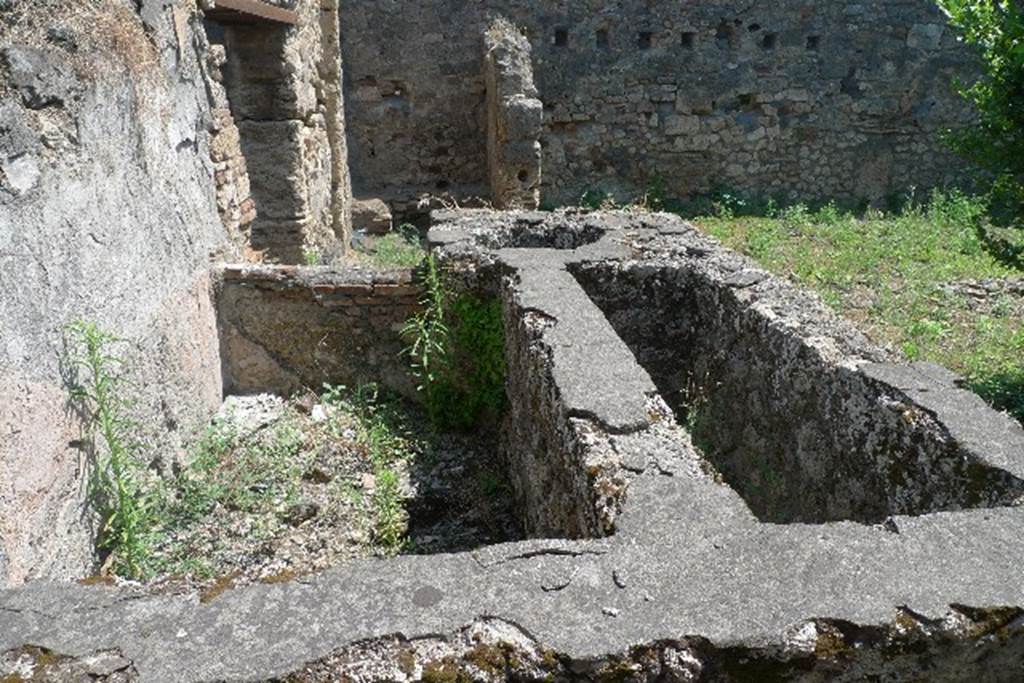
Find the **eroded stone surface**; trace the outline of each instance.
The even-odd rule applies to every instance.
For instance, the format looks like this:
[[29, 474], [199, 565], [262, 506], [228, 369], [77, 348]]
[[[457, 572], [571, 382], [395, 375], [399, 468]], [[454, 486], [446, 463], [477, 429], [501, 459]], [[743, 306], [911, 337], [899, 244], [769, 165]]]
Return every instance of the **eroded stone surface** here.
[[495, 20], [485, 34], [485, 78], [487, 89], [487, 145], [492, 204], [497, 208], [537, 209], [540, 200], [542, 146], [540, 140], [542, 129], [543, 107], [534, 84], [529, 41], [507, 20]]
[[220, 402], [220, 368], [208, 272], [210, 252], [230, 253], [233, 249], [216, 212], [206, 121], [210, 114], [202, 66], [206, 47], [194, 13], [157, 0], [86, 3], [48, 0], [3, 7], [0, 29], [0, 193], [0, 447], [0, 545], [4, 546], [0, 583], [17, 583], [36, 577], [69, 578], [87, 571], [93, 560], [94, 520], [84, 501], [86, 465], [81, 428], [67, 404], [67, 364], [61, 362], [64, 324], [83, 318], [135, 343], [112, 349], [127, 360], [140, 434], [153, 461], [168, 467], [196, 426], [204, 422]]
[[285, 266], [226, 266], [222, 269], [218, 303], [220, 334], [227, 390], [234, 393], [275, 392], [286, 396], [303, 386], [318, 391], [325, 382], [353, 387], [374, 382], [410, 397], [415, 396], [415, 384], [402, 351], [407, 343], [400, 334], [406, 320], [420, 309], [421, 289], [408, 270], [383, 271], [347, 266], [329, 269]]
[[[449, 264], [481, 263], [480, 282], [490, 281], [504, 297], [513, 372], [529, 367], [530, 379], [509, 383], [511, 407], [524, 432], [528, 424], [546, 440], [523, 452], [540, 462], [537, 478], [523, 471], [517, 494], [541, 510], [532, 514], [543, 532], [596, 538], [522, 541], [458, 554], [362, 562], [284, 584], [235, 589], [204, 605], [194, 596], [143, 597], [130, 590], [40, 583], [0, 593], [0, 652], [31, 644], [75, 657], [116, 649], [147, 680], [275, 679], [438, 680], [521, 678], [567, 680], [854, 680], [924, 676], [932, 680], [1018, 680], [1024, 643], [1023, 590], [1019, 568], [1024, 558], [1024, 508], [1007, 505], [937, 512], [925, 504], [875, 525], [849, 521], [780, 524], [762, 522], [693, 441], [660, 397], [648, 395], [646, 381], [630, 388], [647, 402], [646, 420], [623, 431], [590, 415], [572, 414], [556, 368], [565, 353], [556, 342], [568, 327], [590, 324], [578, 291], [592, 292], [614, 330], [613, 287], [587, 282], [587, 269], [610, 268], [635, 283], [672, 272], [688, 274], [692, 287], [733, 297], [716, 315], [732, 312], [751, 345], [774, 336], [815, 352], [763, 357], [762, 362], [812, 363], [824, 388], [861, 373], [860, 384], [928, 417], [905, 423], [920, 436], [900, 457], [910, 458], [938, 436], [961, 460], [1015, 477], [1021, 452], [988, 455], [949, 424], [936, 397], [916, 395], [922, 385], [940, 395], [950, 376], [931, 366], [881, 372], [877, 368], [901, 368], [806, 294], [768, 275], [734, 277], [757, 269], [674, 218], [647, 214], [553, 214], [549, 224], [528, 214], [447, 213], [432, 236]], [[673, 364], [650, 349], [672, 350], [627, 339], [635, 354], [612, 349], [606, 362], [659, 369]], [[923, 478], [921, 492], [956, 490], [957, 480], [939, 469]], [[581, 350], [609, 348], [598, 328], [572, 340]], [[595, 237], [556, 251], [549, 244], [567, 237], [549, 226], [573, 225], [568, 234]], [[801, 386], [796, 372], [793, 386], [774, 384], [780, 396]], [[503, 250], [525, 238], [537, 249]], [[748, 328], [743, 315], [768, 321]], [[710, 337], [720, 334], [710, 321], [703, 329]], [[650, 375], [656, 387], [664, 378], [660, 369]], [[634, 304], [659, 305], [657, 295]], [[505, 226], [489, 234], [483, 225]], [[569, 379], [589, 372], [583, 365]]]

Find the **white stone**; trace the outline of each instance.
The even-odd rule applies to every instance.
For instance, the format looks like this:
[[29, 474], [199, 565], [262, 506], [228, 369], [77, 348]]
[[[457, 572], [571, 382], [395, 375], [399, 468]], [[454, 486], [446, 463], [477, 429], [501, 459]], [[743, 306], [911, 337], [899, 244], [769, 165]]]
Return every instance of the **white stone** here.
[[28, 155], [22, 155], [6, 161], [0, 166], [10, 186], [18, 195], [23, 195], [35, 187], [41, 175], [41, 171], [35, 158]]

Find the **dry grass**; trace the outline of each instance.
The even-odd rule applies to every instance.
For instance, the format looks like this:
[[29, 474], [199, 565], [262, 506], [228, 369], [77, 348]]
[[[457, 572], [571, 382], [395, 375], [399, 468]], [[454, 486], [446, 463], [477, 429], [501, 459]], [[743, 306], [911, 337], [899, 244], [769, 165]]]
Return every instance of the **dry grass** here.
[[[125, 70], [136, 80], [156, 71], [158, 63], [157, 48], [145, 29], [133, 4], [128, 0], [35, 0], [18, 4], [4, 16], [3, 43], [26, 45], [49, 51], [60, 48], [65, 52], [67, 61], [83, 80], [97, 80], [108, 77], [116, 79], [123, 78]], [[47, 33], [54, 28], [66, 29], [74, 39], [75, 47], [63, 46], [50, 38]]]

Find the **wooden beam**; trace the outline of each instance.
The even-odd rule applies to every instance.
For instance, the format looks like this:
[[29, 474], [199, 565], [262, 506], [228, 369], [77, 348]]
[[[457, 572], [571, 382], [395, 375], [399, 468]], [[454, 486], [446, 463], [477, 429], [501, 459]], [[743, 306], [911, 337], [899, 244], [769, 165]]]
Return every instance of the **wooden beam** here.
[[287, 25], [296, 25], [299, 20], [298, 14], [294, 11], [281, 8], [259, 0], [215, 0], [214, 8], [205, 12], [206, 17], [213, 21], [223, 23], [277, 23]]

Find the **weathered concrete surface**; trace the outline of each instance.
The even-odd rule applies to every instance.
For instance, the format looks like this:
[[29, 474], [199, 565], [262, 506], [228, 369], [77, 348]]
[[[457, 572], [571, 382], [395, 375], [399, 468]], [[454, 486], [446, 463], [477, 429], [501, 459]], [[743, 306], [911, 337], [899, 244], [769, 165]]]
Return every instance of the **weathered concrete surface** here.
[[[686, 636], [698, 637], [739, 658], [760, 652], [767, 662], [804, 662], [794, 670], [813, 681], [812, 671], [893, 673], [926, 675], [932, 680], [1013, 680], [1020, 675], [1021, 610], [976, 611], [963, 605], [1019, 606], [1024, 598], [1018, 568], [1024, 556], [1020, 510], [976, 511], [897, 520], [901, 533], [851, 524], [773, 526], [750, 522], [702, 525], [690, 522], [685, 512], [714, 501], [713, 484], [659, 476], [641, 480], [614, 540], [565, 546], [531, 542], [508, 549], [505, 560], [484, 568], [473, 555], [404, 558], [364, 564], [290, 584], [233, 591], [204, 606], [189, 598], [138, 598], [107, 589], [41, 583], [0, 595], [0, 651], [32, 642], [71, 656], [117, 646], [147, 681], [263, 680], [290, 672], [302, 673], [309, 663], [366, 640], [400, 634], [403, 639], [438, 639], [484, 617], [513, 625], [535, 646], [594, 669], [637, 644], [673, 643], [686, 650]], [[948, 629], [950, 641], [978, 642], [962, 653], [938, 636], [929, 644], [928, 631]], [[354, 672], [390, 662], [368, 655], [352, 665]], [[923, 646], [899, 648], [900, 633], [918, 637]], [[726, 658], [712, 654], [696, 662], [711, 670]], [[978, 661], [992, 650], [1005, 652], [1003, 660]], [[856, 634], [880, 634], [858, 645]], [[431, 660], [429, 656], [411, 660], [416, 668]], [[743, 680], [738, 676], [692, 680]]]
[[132, 341], [125, 349], [147, 450], [167, 464], [220, 400], [219, 357], [207, 267], [210, 254], [231, 248], [215, 205], [208, 132], [210, 115], [200, 62], [207, 50], [196, 15], [162, 0], [99, 2], [0, 3], [0, 531], [0, 584], [41, 577], [70, 578], [88, 569], [92, 560], [92, 525], [83, 494], [85, 472], [78, 425], [67, 408], [60, 360], [63, 325], [84, 318]]
[[[193, 596], [144, 596], [128, 590], [42, 583], [0, 593], [0, 653], [31, 643], [74, 658], [116, 649], [144, 681], [253, 680], [459, 680], [547, 679], [563, 680], [806, 681], [925, 678], [938, 681], [1017, 681], [1024, 672], [1023, 508], [1006, 506], [891, 517], [884, 523], [767, 524], [758, 520], [736, 490], [726, 484], [657, 397], [652, 397], [637, 358], [607, 340], [615, 315], [601, 325], [596, 304], [579, 297], [582, 284], [562, 276], [611, 259], [627, 274], [649, 262], [662, 269], [670, 264], [713, 282], [722, 259], [737, 259], [675, 219], [654, 215], [552, 215], [548, 225], [535, 214], [446, 213], [431, 238], [452, 261], [480, 259], [488, 277], [500, 276], [508, 324], [521, 327], [508, 341], [536, 378], [509, 383], [510, 400], [528, 429], [557, 435], [545, 446], [551, 478], [576, 486], [564, 508], [579, 506], [581, 520], [599, 519], [600, 504], [611, 505], [614, 534], [599, 539], [530, 541], [482, 548], [474, 552], [365, 562], [292, 582], [229, 591], [205, 605]], [[809, 298], [786, 299], [786, 284], [764, 277], [726, 277], [735, 289], [764, 295], [746, 305], [764, 316], [782, 299], [794, 304], [776, 325], [798, 341], [810, 330], [850, 330]], [[595, 370], [582, 364], [561, 377], [553, 369], [591, 347], [611, 368], [635, 367], [640, 380], [618, 395], [562, 393], [565, 382], [585, 381]], [[989, 461], [965, 439], [959, 457], [1018, 471], [1024, 454], [1008, 452]], [[619, 430], [615, 404], [637, 405], [647, 400], [646, 419]], [[914, 384], [898, 373], [870, 380], [907, 387]], [[560, 251], [549, 247], [567, 234], [574, 246]], [[585, 413], [572, 416], [569, 405], [589, 404]], [[489, 234], [483, 226], [498, 223], [506, 229]], [[535, 250], [508, 247], [529, 239]], [[589, 332], [571, 338], [577, 323]]]
[[638, 232], [628, 240], [635, 258], [624, 263], [592, 259], [571, 268], [658, 385], [662, 395], [689, 425], [711, 461], [766, 521], [829, 521], [843, 519], [880, 523], [888, 515], [1017, 503], [1024, 493], [1024, 431], [1015, 421], [988, 408], [978, 397], [920, 372], [920, 366], [901, 366], [806, 292], [770, 276], [751, 261], [727, 251], [695, 231], [667, 235]]

